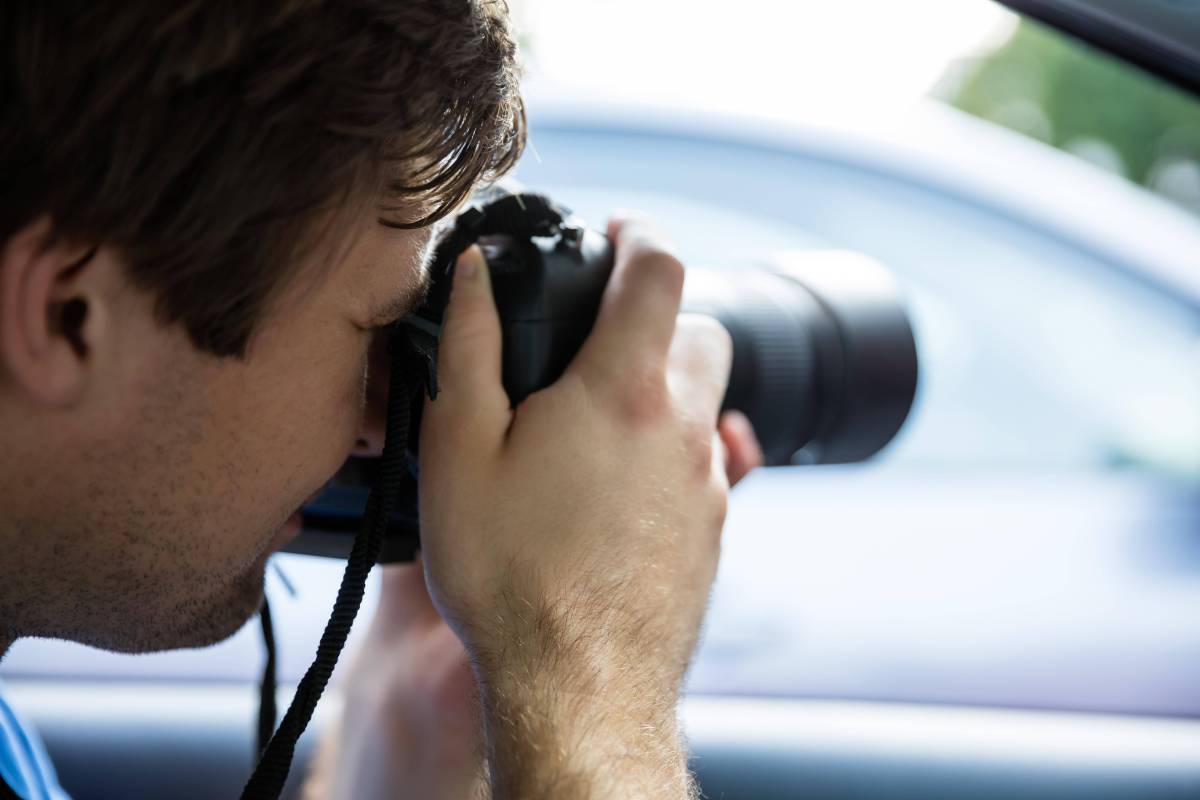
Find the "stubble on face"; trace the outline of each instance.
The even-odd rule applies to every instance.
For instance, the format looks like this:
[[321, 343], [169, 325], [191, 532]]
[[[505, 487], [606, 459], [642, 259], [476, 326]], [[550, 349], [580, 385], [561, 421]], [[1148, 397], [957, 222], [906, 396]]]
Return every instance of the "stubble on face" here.
[[245, 475], [232, 473], [228, 465], [202, 463], [203, 440], [212, 434], [213, 407], [205, 387], [211, 358], [176, 347], [168, 347], [154, 377], [137, 396], [141, 399], [104, 433], [93, 432], [71, 456], [72, 463], [55, 498], [60, 508], [43, 510], [36, 520], [17, 521], [27, 534], [14, 537], [16, 562], [26, 565], [20, 595], [6, 600], [25, 634], [67, 639], [118, 652], [141, 652], [208, 645], [232, 635], [261, 605], [265, 562], [272, 537], [286, 517], [281, 509], [273, 513], [254, 510], [252, 501], [238, 497]]

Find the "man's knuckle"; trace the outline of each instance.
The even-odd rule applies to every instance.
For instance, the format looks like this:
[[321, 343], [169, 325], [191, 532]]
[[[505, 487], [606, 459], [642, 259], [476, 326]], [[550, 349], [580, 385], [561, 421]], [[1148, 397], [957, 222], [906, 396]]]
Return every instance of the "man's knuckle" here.
[[718, 539], [728, 512], [729, 489], [726, 482], [713, 479], [708, 488], [707, 506], [710, 511], [711, 526], [716, 530]]
[[481, 313], [473, 315], [458, 315], [447, 320], [444, 339], [450, 345], [447, 349], [452, 352], [457, 351], [471, 352], [483, 346], [494, 337], [494, 323]]
[[714, 318], [703, 315], [698, 315], [698, 324], [705, 342], [706, 347], [710, 349], [715, 356], [720, 356], [722, 360], [726, 360], [732, 356], [733, 344], [732, 337], [728, 329]]
[[648, 250], [644, 258], [641, 268], [649, 278], [665, 291], [677, 293], [682, 291], [685, 277], [685, 268], [681, 260], [674, 255], [662, 249]]
[[670, 395], [660, 370], [647, 367], [639, 369], [632, 369], [623, 381], [617, 393], [617, 408], [622, 421], [635, 428], [659, 424], [670, 409]]
[[715, 453], [713, 438], [713, 433], [710, 427], [694, 420], [688, 420], [684, 422], [683, 438], [683, 456], [689, 468], [689, 474], [703, 477], [709, 475], [712, 469], [712, 463]]
[[680, 259], [656, 243], [645, 240], [641, 240], [630, 249], [630, 270], [635, 280], [642, 284], [667, 293], [678, 293], [682, 291], [686, 269]]
[[716, 365], [728, 363], [732, 355], [732, 338], [728, 330], [717, 320], [707, 315], [692, 313], [680, 315], [677, 325], [676, 336], [680, 341], [682, 351], [697, 356], [703, 363]]

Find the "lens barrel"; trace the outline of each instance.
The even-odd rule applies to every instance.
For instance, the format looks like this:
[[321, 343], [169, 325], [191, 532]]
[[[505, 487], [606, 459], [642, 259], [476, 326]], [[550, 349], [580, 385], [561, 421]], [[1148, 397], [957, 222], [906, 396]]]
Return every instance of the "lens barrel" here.
[[724, 408], [741, 410], [753, 423], [768, 465], [859, 462], [875, 454], [895, 436], [909, 413], [917, 386], [918, 364], [914, 339], [897, 284], [883, 266], [859, 253], [835, 251], [786, 254], [775, 257], [766, 269], [690, 270], [685, 284], [684, 310], [713, 316], [729, 331], [733, 344], [733, 363]]

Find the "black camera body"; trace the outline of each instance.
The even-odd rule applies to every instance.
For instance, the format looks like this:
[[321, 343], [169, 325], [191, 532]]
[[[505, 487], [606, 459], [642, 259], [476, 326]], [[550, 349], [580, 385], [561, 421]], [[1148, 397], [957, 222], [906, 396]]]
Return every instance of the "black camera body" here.
[[[885, 268], [863, 255], [843, 252], [786, 254], [764, 268], [733, 270], [689, 270], [685, 283], [683, 310], [711, 315], [729, 331], [734, 346], [731, 376], [723, 407], [742, 411], [751, 420], [769, 465], [857, 462], [871, 457], [895, 436], [909, 413], [917, 388], [918, 366], [914, 337], [897, 284]], [[592, 329], [614, 262], [612, 243], [540, 195], [508, 194], [465, 211], [439, 246], [433, 285], [422, 308], [399, 324], [424, 359], [430, 393], [436, 395], [436, 350], [456, 257], [471, 244], [479, 243], [487, 263], [502, 328], [503, 383], [513, 406], [560, 378]], [[367, 459], [348, 463], [319, 498], [304, 510], [304, 532], [287, 548], [293, 552], [344, 557], [359, 526], [376, 465]], [[419, 476], [419, 419], [410, 428], [408, 452], [412, 479], [403, 489], [398, 510], [392, 516], [380, 561], [408, 561], [419, 544], [416, 482]]]
[[493, 291], [502, 327], [503, 384], [514, 407], [532, 393], [553, 383], [564, 371], [591, 331], [613, 264], [613, 251], [606, 236], [570, 221], [563, 223], [557, 236], [520, 239], [504, 235], [481, 238], [480, 244], [491, 275]]

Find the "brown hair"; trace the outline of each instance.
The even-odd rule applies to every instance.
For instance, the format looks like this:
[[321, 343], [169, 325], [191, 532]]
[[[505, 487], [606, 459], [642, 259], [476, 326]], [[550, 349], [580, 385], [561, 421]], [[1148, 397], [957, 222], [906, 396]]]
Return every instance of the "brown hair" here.
[[416, 228], [430, 223], [462, 200], [475, 184], [511, 169], [524, 145], [524, 113], [518, 90], [516, 51], [503, 0], [181, 0], [174, 2], [67, 0], [6, 0], [0, 17], [0, 243], [39, 216], [49, 216], [55, 238], [113, 246], [127, 259], [135, 283], [154, 292], [163, 322], [182, 322], [197, 346], [218, 355], [243, 355], [265, 305], [294, 269], [318, 222], [365, 199], [376, 204], [381, 224]]

